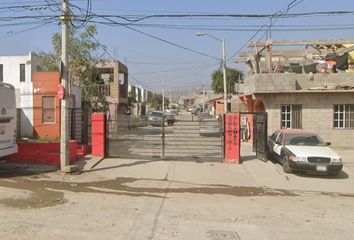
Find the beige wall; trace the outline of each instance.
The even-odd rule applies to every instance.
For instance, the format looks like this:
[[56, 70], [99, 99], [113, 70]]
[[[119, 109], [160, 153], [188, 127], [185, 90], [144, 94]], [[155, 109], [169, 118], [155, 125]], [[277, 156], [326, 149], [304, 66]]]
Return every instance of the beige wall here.
[[281, 111], [280, 106], [283, 104], [302, 104], [302, 128], [316, 131], [325, 141], [332, 142], [332, 145], [336, 147], [354, 147], [354, 130], [340, 129], [333, 129], [333, 110], [334, 104], [354, 104], [354, 92], [339, 92], [337, 93], [300, 93], [284, 94], [280, 93], [266, 94], [257, 94], [256, 97], [263, 100], [266, 110], [268, 113], [268, 131], [270, 135], [275, 130], [280, 128], [280, 118]]

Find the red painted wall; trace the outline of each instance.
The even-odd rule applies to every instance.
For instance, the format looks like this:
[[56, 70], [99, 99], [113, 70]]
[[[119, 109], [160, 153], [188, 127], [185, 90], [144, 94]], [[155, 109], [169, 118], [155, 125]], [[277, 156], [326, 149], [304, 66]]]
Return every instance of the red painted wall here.
[[[33, 82], [34, 93], [33, 94], [33, 107], [34, 121], [33, 125], [35, 137], [36, 136], [55, 138], [60, 138], [60, 101], [56, 94], [58, 84], [60, 83], [60, 77], [59, 72], [34, 72], [32, 76]], [[55, 96], [55, 123], [43, 123], [42, 118], [42, 96]]]
[[[32, 164], [47, 164], [59, 166], [60, 164], [60, 142], [52, 143], [25, 142], [18, 142], [18, 153], [10, 156], [8, 160], [11, 162], [25, 163]], [[71, 163], [77, 160], [78, 153], [77, 146], [77, 142], [78, 141], [74, 140], [69, 141], [70, 155], [70, 163]]]
[[94, 156], [101, 157], [105, 157], [106, 155], [106, 133], [105, 122], [106, 116], [105, 114], [93, 113], [92, 116], [92, 155]]
[[225, 151], [225, 162], [228, 163], [235, 163], [240, 164], [240, 115], [238, 114], [225, 114], [224, 116], [225, 128], [224, 126], [225, 132], [225, 145], [224, 143]]

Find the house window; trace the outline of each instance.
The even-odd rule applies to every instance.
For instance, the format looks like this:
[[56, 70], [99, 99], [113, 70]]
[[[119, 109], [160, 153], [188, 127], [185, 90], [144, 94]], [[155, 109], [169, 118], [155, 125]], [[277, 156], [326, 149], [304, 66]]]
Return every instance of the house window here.
[[334, 105], [334, 110], [333, 125], [335, 129], [354, 129], [354, 104], [345, 104], [343, 105]]
[[285, 128], [300, 129], [302, 128], [302, 105], [282, 105], [281, 108], [281, 128]]
[[42, 98], [42, 122], [45, 123], [55, 123], [55, 97], [53, 96], [45, 96], [43, 97]]
[[3, 64], [0, 64], [0, 82], [3, 82]]
[[25, 82], [25, 64], [20, 64], [20, 82]]

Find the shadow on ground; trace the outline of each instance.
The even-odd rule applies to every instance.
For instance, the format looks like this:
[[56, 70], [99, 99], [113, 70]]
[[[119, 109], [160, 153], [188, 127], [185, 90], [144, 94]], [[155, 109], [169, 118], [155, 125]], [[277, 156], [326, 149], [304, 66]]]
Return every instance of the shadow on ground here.
[[3, 178], [9, 178], [25, 176], [39, 175], [42, 174], [54, 172], [58, 171], [58, 167], [49, 165], [37, 164], [29, 164], [13, 163], [1, 162], [0, 165], [0, 179]]

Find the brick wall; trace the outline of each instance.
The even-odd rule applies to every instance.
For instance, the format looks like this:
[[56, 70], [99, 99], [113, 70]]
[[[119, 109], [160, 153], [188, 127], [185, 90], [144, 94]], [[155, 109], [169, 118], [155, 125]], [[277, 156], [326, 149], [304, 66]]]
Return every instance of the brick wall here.
[[263, 100], [266, 110], [268, 113], [268, 130], [270, 134], [275, 130], [280, 128], [281, 112], [281, 104], [302, 104], [302, 129], [310, 129], [315, 131], [326, 141], [332, 142], [333, 146], [340, 147], [354, 147], [354, 130], [340, 129], [333, 129], [333, 112], [334, 104], [354, 104], [354, 92], [339, 92], [335, 93], [331, 92], [325, 93], [297, 93], [287, 94], [283, 93], [263, 94], [257, 94], [256, 97]]

